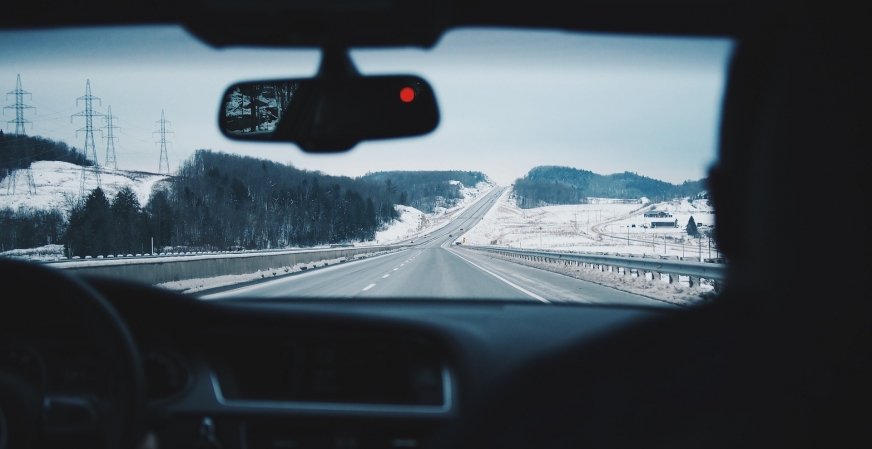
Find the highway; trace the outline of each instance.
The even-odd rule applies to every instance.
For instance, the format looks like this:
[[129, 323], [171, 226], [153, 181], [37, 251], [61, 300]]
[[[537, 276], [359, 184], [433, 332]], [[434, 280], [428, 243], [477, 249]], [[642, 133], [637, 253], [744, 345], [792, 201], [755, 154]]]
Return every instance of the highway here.
[[505, 261], [454, 244], [460, 235], [479, 221], [496, 202], [504, 188], [497, 188], [472, 204], [444, 227], [416, 240], [408, 249], [389, 254], [362, 259], [234, 289], [198, 296], [204, 300], [230, 297], [345, 298], [399, 298], [484, 299], [553, 302], [569, 302], [658, 306], [667, 306], [663, 302], [555, 273]]

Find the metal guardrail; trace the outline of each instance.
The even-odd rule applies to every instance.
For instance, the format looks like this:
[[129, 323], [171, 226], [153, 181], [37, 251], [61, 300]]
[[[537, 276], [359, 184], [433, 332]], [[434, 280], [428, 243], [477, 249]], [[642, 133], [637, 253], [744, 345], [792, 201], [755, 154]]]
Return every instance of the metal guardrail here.
[[567, 262], [616, 267], [622, 267], [628, 270], [635, 270], [644, 272], [661, 273], [707, 279], [718, 281], [723, 281], [726, 273], [726, 265], [717, 263], [711, 263], [664, 259], [654, 259], [639, 257], [633, 257], [593, 254], [585, 254], [508, 248], [504, 247], [464, 245], [463, 248], [494, 253], [509, 257], [526, 258], [533, 261], [556, 262]]
[[154, 284], [191, 279], [254, 273], [258, 271], [275, 270], [282, 271], [281, 268], [333, 259], [350, 260], [357, 257], [405, 248], [410, 245], [385, 245], [381, 246], [341, 248], [331, 248], [297, 251], [275, 251], [166, 257], [160, 257], [91, 259], [53, 263], [55, 267], [77, 273], [128, 279]]

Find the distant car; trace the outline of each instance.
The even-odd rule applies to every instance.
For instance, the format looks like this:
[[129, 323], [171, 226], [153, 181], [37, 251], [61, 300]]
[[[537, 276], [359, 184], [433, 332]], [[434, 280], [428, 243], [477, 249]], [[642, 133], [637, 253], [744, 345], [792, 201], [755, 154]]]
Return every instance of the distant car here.
[[453, 235], [451, 234], [449, 234], [449, 237], [453, 237]]
[[457, 241], [453, 244], [457, 245], [461, 245], [461, 242], [459, 241]]

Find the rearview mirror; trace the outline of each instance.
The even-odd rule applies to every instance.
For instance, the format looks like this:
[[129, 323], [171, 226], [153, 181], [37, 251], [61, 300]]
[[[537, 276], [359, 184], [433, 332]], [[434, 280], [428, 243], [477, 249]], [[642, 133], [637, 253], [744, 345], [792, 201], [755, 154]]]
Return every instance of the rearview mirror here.
[[232, 139], [295, 143], [305, 151], [318, 152], [346, 151], [362, 141], [422, 135], [431, 132], [439, 123], [439, 114], [433, 91], [424, 79], [412, 75], [366, 76], [349, 76], [243, 82], [232, 85], [225, 91], [219, 114], [219, 125], [224, 135]]

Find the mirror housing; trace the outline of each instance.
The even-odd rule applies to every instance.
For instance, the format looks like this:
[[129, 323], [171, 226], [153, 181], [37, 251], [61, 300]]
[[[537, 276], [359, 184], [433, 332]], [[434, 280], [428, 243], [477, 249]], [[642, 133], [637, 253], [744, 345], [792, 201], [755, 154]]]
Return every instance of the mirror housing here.
[[346, 151], [362, 141], [415, 136], [430, 133], [439, 123], [439, 112], [433, 90], [423, 78], [411, 75], [362, 76], [356, 70], [344, 50], [340, 53], [325, 50], [318, 76], [311, 78], [270, 80], [243, 82], [232, 85], [224, 92], [219, 113], [219, 127], [226, 137], [237, 140], [281, 142], [291, 142], [308, 152], [331, 152]]

